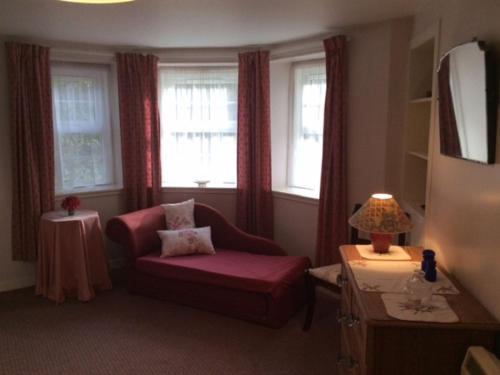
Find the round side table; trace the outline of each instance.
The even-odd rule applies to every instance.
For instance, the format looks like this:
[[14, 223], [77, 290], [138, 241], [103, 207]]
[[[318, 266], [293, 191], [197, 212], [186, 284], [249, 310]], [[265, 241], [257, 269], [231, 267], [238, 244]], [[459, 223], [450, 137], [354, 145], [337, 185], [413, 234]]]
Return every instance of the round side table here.
[[74, 216], [68, 216], [66, 211], [54, 211], [43, 214], [41, 218], [39, 252], [38, 256], [36, 294], [46, 297], [59, 303], [63, 303], [66, 297], [75, 297], [82, 301], [89, 301], [95, 297], [95, 290], [107, 290], [112, 288], [105, 255], [103, 238], [98, 212], [91, 210], [76, 210]]

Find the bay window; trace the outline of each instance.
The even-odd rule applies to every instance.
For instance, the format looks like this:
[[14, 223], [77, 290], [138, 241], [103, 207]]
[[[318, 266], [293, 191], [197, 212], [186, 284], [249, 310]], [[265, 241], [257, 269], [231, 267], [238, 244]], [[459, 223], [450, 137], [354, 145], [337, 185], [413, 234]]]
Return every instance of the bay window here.
[[56, 194], [61, 194], [73, 192], [100, 190], [116, 185], [113, 145], [112, 132], [112, 121], [110, 108], [109, 87], [110, 70], [108, 66], [87, 64], [65, 64], [61, 63], [51, 65], [52, 83], [55, 155], [55, 186]]
[[236, 182], [237, 106], [237, 87], [238, 73], [236, 67], [189, 67], [169, 66], [160, 69], [161, 152], [163, 186], [192, 186], [196, 182], [209, 181], [209, 186], [234, 186]]
[[295, 63], [292, 68], [293, 93], [292, 104], [292, 126], [288, 168], [288, 187], [297, 188], [319, 191], [321, 174], [324, 108], [326, 88], [326, 69], [324, 61]]

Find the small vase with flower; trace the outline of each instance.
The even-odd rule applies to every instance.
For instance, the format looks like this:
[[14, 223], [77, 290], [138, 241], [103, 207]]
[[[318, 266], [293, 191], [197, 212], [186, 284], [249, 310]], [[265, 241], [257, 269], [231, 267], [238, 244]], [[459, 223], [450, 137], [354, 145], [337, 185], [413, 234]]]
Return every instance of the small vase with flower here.
[[76, 196], [69, 196], [65, 198], [64, 198], [62, 202], [61, 203], [61, 207], [65, 210], [67, 210], [68, 216], [73, 216], [76, 209], [80, 207], [80, 201], [78, 197]]

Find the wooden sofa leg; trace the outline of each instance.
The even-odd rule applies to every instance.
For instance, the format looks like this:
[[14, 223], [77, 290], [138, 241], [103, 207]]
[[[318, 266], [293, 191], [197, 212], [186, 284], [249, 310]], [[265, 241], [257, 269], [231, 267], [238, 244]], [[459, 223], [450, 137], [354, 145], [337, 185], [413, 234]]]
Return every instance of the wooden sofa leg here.
[[305, 282], [307, 298], [307, 308], [306, 315], [303, 327], [303, 331], [308, 331], [311, 326], [313, 317], [315, 305], [315, 284], [313, 276], [310, 275], [309, 270], [305, 270]]

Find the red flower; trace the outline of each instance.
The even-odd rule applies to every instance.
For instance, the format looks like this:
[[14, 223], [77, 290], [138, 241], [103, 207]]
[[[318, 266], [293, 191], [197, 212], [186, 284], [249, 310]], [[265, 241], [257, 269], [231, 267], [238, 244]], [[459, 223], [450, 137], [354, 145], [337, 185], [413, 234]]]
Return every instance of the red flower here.
[[61, 207], [66, 210], [70, 211], [74, 211], [76, 209], [80, 207], [80, 201], [78, 197], [76, 196], [69, 196], [65, 198], [64, 198], [62, 202], [61, 203]]

